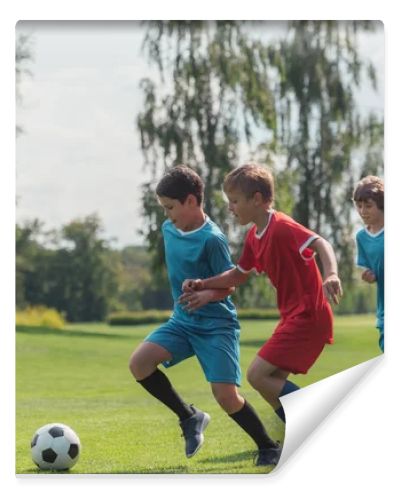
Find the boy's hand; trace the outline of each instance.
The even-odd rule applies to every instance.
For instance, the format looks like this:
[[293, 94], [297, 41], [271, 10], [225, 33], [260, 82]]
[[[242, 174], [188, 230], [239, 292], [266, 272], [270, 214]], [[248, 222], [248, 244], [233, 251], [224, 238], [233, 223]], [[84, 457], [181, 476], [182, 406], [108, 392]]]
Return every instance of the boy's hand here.
[[362, 280], [366, 281], [368, 283], [372, 283], [376, 282], [376, 277], [372, 270], [368, 269], [367, 269], [365, 270], [364, 270], [361, 276]]
[[213, 290], [209, 289], [204, 289], [206, 290], [194, 291], [190, 290], [189, 292], [185, 292], [179, 297], [178, 302], [183, 305], [183, 309], [190, 313], [202, 307], [214, 299], [214, 295]]
[[185, 293], [197, 291], [199, 291], [203, 289], [203, 284], [201, 279], [185, 279], [182, 285], [182, 291]]
[[340, 299], [343, 294], [341, 283], [340, 279], [336, 273], [332, 273], [324, 280], [323, 285], [325, 296], [335, 304], [339, 304]]

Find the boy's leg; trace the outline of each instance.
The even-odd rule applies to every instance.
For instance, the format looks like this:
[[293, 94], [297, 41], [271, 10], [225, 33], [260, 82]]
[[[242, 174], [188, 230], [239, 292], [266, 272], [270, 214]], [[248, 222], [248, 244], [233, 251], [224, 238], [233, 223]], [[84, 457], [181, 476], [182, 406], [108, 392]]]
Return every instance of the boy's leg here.
[[[217, 401], [220, 405], [227, 413], [253, 440], [261, 453], [258, 458], [257, 465], [276, 465], [279, 459], [280, 451], [278, 444], [269, 437], [261, 421], [253, 408], [238, 392], [236, 385], [224, 383], [211, 383], [212, 391]], [[265, 450], [271, 450], [268, 452]]]
[[384, 352], [384, 328], [382, 327], [378, 329], [379, 333], [379, 346], [382, 352]]
[[[253, 409], [238, 392], [237, 387], [240, 383], [239, 344], [239, 328], [215, 328], [212, 334], [208, 331], [203, 335], [195, 334], [191, 335], [190, 340], [195, 353], [198, 358], [207, 379], [210, 383], [214, 396], [219, 404], [238, 425], [255, 441], [259, 449], [257, 461], [257, 465], [276, 465], [279, 459], [281, 448], [268, 435], [262, 423]], [[226, 382], [215, 382], [223, 379]]]
[[169, 408], [178, 416], [185, 440], [185, 451], [188, 458], [192, 456], [199, 450], [203, 443], [204, 439], [203, 432], [207, 425], [210, 419], [209, 415], [197, 409], [183, 401], [173, 387], [165, 374], [157, 368], [158, 364], [171, 359], [171, 353], [158, 344], [150, 342], [144, 342], [133, 353], [130, 360], [129, 367], [134, 377], [148, 392]]
[[151, 342], [144, 342], [134, 351], [130, 359], [129, 368], [138, 383], [139, 383], [152, 395], [168, 407], [182, 420], [193, 415], [193, 410], [188, 404], [183, 401], [174, 389], [166, 375], [156, 367], [162, 362], [170, 360], [172, 356], [166, 349], [159, 345]]
[[257, 356], [253, 361], [247, 371], [247, 378], [249, 382], [273, 408], [275, 412], [282, 421], [285, 422], [285, 415], [281, 404], [278, 398], [300, 389], [297, 385], [287, 379], [289, 372], [280, 369], [259, 356]]
[[[279, 398], [285, 395], [295, 391], [299, 390], [299, 386], [298, 386], [286, 378], [289, 376], [290, 372], [285, 371], [281, 370], [277, 370], [271, 374], [275, 377], [285, 380], [284, 384], [281, 391], [278, 396]], [[274, 409], [277, 416], [285, 423], [286, 421], [284, 410], [282, 405], [280, 403], [280, 407]]]

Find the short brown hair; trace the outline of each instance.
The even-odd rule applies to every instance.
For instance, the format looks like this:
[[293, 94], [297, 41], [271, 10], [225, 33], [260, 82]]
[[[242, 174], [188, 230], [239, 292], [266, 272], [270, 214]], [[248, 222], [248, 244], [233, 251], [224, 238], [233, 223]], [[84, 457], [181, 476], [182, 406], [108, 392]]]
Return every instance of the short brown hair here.
[[156, 188], [156, 194], [159, 196], [164, 196], [172, 199], [176, 199], [183, 203], [187, 200], [188, 195], [193, 194], [196, 198], [198, 205], [202, 204], [204, 193], [204, 183], [198, 174], [192, 169], [184, 165], [178, 165], [166, 171], [166, 172], [159, 182]]
[[353, 200], [354, 202], [371, 200], [375, 201], [378, 208], [383, 211], [384, 209], [384, 183], [382, 179], [373, 175], [369, 175], [358, 182], [354, 191], [353, 196]]
[[243, 192], [247, 198], [251, 198], [256, 192], [260, 192], [264, 201], [272, 202], [274, 199], [274, 180], [271, 172], [261, 165], [254, 163], [248, 163], [237, 168], [228, 173], [224, 180], [223, 188], [225, 192], [237, 189]]

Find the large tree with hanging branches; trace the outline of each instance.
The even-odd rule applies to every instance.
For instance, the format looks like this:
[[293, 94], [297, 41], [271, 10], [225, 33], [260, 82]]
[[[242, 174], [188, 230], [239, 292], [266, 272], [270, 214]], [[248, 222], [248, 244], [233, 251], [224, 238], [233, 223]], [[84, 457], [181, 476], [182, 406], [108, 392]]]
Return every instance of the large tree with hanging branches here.
[[331, 240], [340, 258], [342, 273], [346, 279], [351, 278], [353, 266], [353, 234], [351, 197], [355, 182], [364, 175], [383, 173], [383, 120], [373, 109], [363, 115], [356, 99], [356, 93], [362, 82], [369, 82], [375, 89], [377, 84], [375, 69], [370, 62], [362, 60], [358, 48], [358, 33], [375, 29], [375, 23], [367, 22], [304, 21], [289, 23], [286, 39], [270, 45], [268, 51], [270, 66], [276, 69], [275, 103], [277, 114], [277, 142], [283, 158], [283, 168], [286, 178], [290, 180], [289, 190], [292, 201], [292, 214], [295, 219]]
[[140, 83], [144, 93], [144, 108], [137, 121], [141, 136], [141, 143], [147, 165], [151, 168], [153, 181], [145, 185], [143, 195], [143, 208], [148, 224], [143, 231], [155, 255], [154, 264], [156, 269], [160, 269], [163, 260], [162, 245], [159, 229], [162, 217], [158, 209], [154, 193], [154, 184], [166, 168], [183, 162], [195, 169], [205, 181], [205, 211], [229, 233], [226, 205], [221, 195], [221, 186], [225, 174], [237, 165], [242, 142], [250, 142], [256, 127], [268, 135], [274, 136], [276, 116], [274, 98], [269, 82], [267, 62], [262, 54], [263, 46], [243, 31], [241, 23], [230, 21], [205, 22], [199, 21], [161, 21], [148, 23], [144, 44], [145, 51], [150, 59], [159, 68], [160, 82], [158, 86], [151, 80], [145, 79]]
[[383, 127], [381, 118], [372, 114], [362, 117], [355, 98], [356, 89], [367, 79], [375, 86], [376, 78], [373, 66], [360, 58], [357, 43], [358, 33], [374, 29], [374, 23], [361, 22], [309, 21], [288, 23], [286, 32], [281, 39], [274, 41], [263, 35], [260, 26], [268, 32], [269, 22], [258, 24], [236, 21], [161, 21], [146, 23], [144, 50], [151, 63], [158, 67], [160, 79], [158, 83], [146, 78], [141, 83], [144, 96], [144, 107], [137, 120], [145, 161], [152, 174], [152, 180], [143, 187], [143, 210], [147, 223], [143, 231], [154, 257], [154, 269], [161, 270], [163, 260], [163, 248], [159, 229], [162, 219], [154, 194], [154, 185], [166, 167], [183, 162], [196, 169], [206, 183], [205, 210], [232, 237], [231, 227], [227, 222], [226, 206], [221, 194], [221, 184], [226, 172], [237, 166], [244, 153], [274, 168], [277, 184], [277, 207], [289, 212], [300, 222], [330, 239], [336, 248], [346, 277], [351, 277], [353, 256], [350, 194], [354, 183], [364, 172], [381, 173]]

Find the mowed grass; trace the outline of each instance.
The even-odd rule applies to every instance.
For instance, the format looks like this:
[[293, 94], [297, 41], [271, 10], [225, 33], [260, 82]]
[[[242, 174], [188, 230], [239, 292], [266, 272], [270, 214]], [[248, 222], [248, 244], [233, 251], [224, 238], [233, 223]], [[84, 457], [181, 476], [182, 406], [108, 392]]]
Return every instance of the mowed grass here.
[[[68, 474], [153, 473], [203, 474], [234, 473], [250, 474], [270, 472], [271, 468], [254, 466], [252, 461], [255, 447], [251, 439], [223, 412], [215, 401], [196, 359], [192, 358], [166, 371], [170, 380], [186, 401], [208, 412], [212, 419], [206, 431], [206, 438], [203, 448], [189, 460], [184, 456], [184, 444], [175, 415], [147, 393], [132, 377], [128, 369], [128, 360], [132, 351], [155, 326], [111, 327], [105, 324], [74, 324], [61, 331], [32, 328], [18, 329], [16, 339], [16, 474], [50, 473], [37, 470], [30, 457], [30, 442], [35, 430], [46, 423], [61, 422], [71, 426], [81, 438], [82, 449], [79, 461]], [[373, 315], [336, 317], [335, 322], [335, 344], [327, 347], [308, 375], [291, 376], [292, 380], [300, 386], [307, 385], [379, 355]], [[277, 322], [271, 321], [242, 321], [241, 362], [243, 374], [259, 348], [271, 334]], [[241, 393], [254, 405], [273, 439], [284, 440], [284, 427], [267, 403], [250, 387], [244, 377]]]

